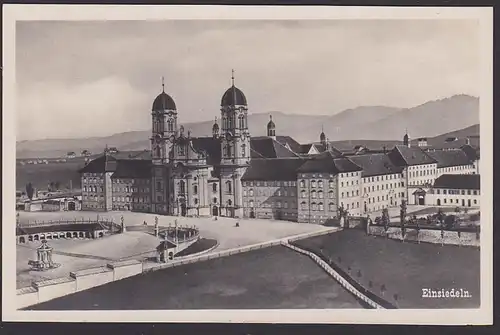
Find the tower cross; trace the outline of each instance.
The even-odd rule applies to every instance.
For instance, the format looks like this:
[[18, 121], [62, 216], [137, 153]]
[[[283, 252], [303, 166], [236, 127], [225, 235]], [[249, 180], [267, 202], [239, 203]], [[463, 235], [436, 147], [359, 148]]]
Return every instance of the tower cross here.
[[162, 92], [164, 92], [164, 78], [162, 75]]
[[234, 87], [234, 78], [235, 80], [234, 76], [234, 72], [235, 72], [233, 68], [232, 71], [232, 84]]

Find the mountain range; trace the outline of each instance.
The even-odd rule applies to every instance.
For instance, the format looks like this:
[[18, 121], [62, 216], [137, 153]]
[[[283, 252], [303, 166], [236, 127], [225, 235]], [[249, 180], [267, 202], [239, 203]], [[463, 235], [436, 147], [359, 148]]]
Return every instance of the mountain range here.
[[[455, 95], [448, 98], [430, 101], [412, 108], [402, 108], [383, 106], [362, 106], [347, 110], [331, 115], [304, 115], [290, 114], [280, 111], [273, 111], [265, 113], [248, 113], [248, 126], [252, 136], [266, 136], [266, 126], [271, 115], [276, 127], [276, 135], [290, 135], [300, 143], [318, 142], [322, 128], [330, 141], [352, 142], [369, 141], [401, 141], [406, 129], [412, 138], [423, 137], [433, 137], [474, 126], [479, 124], [479, 98], [467, 95]], [[124, 132], [104, 137], [96, 137], [73, 139], [49, 139], [20, 141], [16, 142], [16, 150], [17, 158], [44, 158], [65, 156], [67, 152], [73, 151], [78, 153], [85, 149], [94, 152], [102, 152], [106, 145], [116, 147], [120, 150], [137, 150], [148, 149], [150, 145], [149, 139], [151, 135], [150, 130]], [[186, 130], [190, 130], [192, 136], [211, 136], [213, 120], [183, 124]], [[467, 132], [480, 130], [471, 128]], [[149, 113], [145, 113], [145, 117], [150, 117]]]

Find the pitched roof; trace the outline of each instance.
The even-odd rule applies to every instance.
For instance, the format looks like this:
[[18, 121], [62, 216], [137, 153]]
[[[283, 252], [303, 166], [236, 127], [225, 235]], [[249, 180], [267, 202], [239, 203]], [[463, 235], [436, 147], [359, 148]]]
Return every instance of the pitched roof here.
[[288, 145], [293, 152], [298, 154], [302, 153], [301, 148], [301, 144], [300, 144], [290, 136], [276, 136], [276, 141], [277, 141], [283, 145], [289, 144]]
[[289, 158], [298, 157], [298, 155], [284, 146], [283, 144], [277, 141], [270, 137], [252, 137], [250, 142], [251, 150], [251, 158]]
[[363, 169], [362, 175], [363, 177], [376, 176], [380, 175], [389, 174], [402, 173], [404, 167], [395, 165], [390, 159], [388, 155], [383, 153], [369, 153], [371, 154], [366, 154], [349, 157], [350, 160]]
[[278, 158], [270, 159], [254, 159], [250, 160], [250, 165], [242, 177], [242, 181], [248, 180], [271, 181], [287, 181], [296, 180], [296, 170], [304, 163], [304, 159], [298, 158]]
[[119, 160], [115, 171], [111, 177], [112, 179], [121, 178], [139, 178], [143, 179], [147, 178], [151, 178], [152, 168], [152, 161], [144, 160], [135, 160]]
[[465, 152], [462, 150], [438, 150], [432, 151], [427, 152], [428, 155], [437, 161], [437, 167], [440, 168], [454, 166], [468, 165], [472, 163]]
[[425, 152], [420, 148], [416, 147], [408, 147], [404, 145], [396, 145], [394, 149], [388, 154], [393, 163], [398, 166], [408, 166], [428, 164], [437, 163], [436, 160], [431, 157]]
[[479, 148], [475, 148], [470, 145], [463, 145], [461, 148], [467, 156], [471, 161], [474, 161], [480, 158], [480, 153]]
[[86, 165], [77, 172], [81, 173], [101, 173], [105, 172], [105, 170], [106, 156], [103, 154], [92, 160]]
[[462, 189], [479, 190], [480, 188], [480, 175], [476, 174], [461, 175], [459, 174], [446, 174], [442, 175], [436, 179], [434, 184], [434, 188], [458, 189]]
[[220, 163], [221, 159], [221, 142], [219, 138], [209, 137], [197, 137], [191, 139], [194, 149], [197, 151], [203, 152], [207, 154], [207, 164], [212, 165], [216, 165]]
[[346, 172], [362, 171], [361, 167], [357, 165], [348, 158], [344, 157], [336, 158], [334, 153], [327, 151], [320, 154], [312, 157], [305, 162], [298, 170], [298, 172], [308, 173], [313, 172], [323, 172], [331, 174], [336, 174]]

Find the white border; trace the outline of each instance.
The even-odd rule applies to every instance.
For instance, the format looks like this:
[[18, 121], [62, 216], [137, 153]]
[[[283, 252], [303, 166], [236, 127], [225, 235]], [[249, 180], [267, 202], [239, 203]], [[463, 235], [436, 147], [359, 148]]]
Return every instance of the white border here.
[[468, 310], [347, 310], [343, 309], [327, 310], [242, 310], [148, 311], [144, 310], [128, 311], [15, 311], [16, 288], [15, 273], [15, 252], [2, 252], [2, 287], [3, 291], [2, 316], [3, 321], [112, 322], [227, 322], [322, 323], [422, 324], [451, 325], [478, 324], [492, 324], [493, 311], [492, 277], [493, 205], [493, 149], [493, 8], [371, 7], [326, 7], [204, 6], [80, 6], [54, 5], [8, 5], [3, 6], [3, 184], [3, 250], [16, 251], [15, 241], [12, 237], [15, 233], [15, 201], [13, 196], [15, 187], [15, 109], [15, 24], [17, 20], [152, 20], [179, 19], [282, 19], [476, 19], [480, 21], [481, 33], [481, 82], [483, 86], [480, 97], [481, 165], [482, 182], [481, 187], [482, 226], [481, 239], [481, 308]]

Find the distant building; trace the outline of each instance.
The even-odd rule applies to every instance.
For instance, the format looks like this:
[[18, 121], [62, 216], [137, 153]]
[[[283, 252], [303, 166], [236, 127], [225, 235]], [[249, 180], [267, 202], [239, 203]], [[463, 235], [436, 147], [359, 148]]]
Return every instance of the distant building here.
[[480, 175], [476, 174], [463, 175], [453, 174], [445, 174], [437, 178], [433, 187], [429, 195], [430, 204], [440, 206], [469, 207], [478, 207], [480, 204]]
[[76, 153], [74, 152], [68, 152], [66, 156], [67, 158], [71, 159], [76, 157]]

